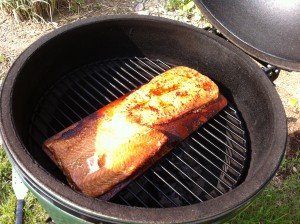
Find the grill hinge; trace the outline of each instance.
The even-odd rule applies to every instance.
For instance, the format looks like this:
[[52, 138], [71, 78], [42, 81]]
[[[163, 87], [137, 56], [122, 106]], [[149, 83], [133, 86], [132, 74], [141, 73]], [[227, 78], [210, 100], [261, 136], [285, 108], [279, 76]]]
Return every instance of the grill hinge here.
[[212, 26], [206, 26], [208, 27], [204, 27], [203, 29], [209, 32], [221, 37], [226, 40], [228, 39], [220, 33], [222, 32], [219, 31], [219, 30]]
[[[277, 67], [273, 65], [271, 65], [266, 62], [260, 60], [256, 58], [252, 58], [254, 59], [262, 65], [261, 69], [262, 69], [268, 78], [273, 82], [278, 78], [280, 71], [281, 70]], [[203, 29], [207, 31], [216, 35], [228, 41], [228, 39], [223, 35], [222, 34], [219, 30], [212, 26], [208, 26]]]
[[271, 65], [267, 63], [260, 61], [260, 62], [262, 65], [261, 69], [262, 69], [269, 79], [273, 82], [278, 78], [280, 71], [281, 70], [277, 67], [273, 65]]

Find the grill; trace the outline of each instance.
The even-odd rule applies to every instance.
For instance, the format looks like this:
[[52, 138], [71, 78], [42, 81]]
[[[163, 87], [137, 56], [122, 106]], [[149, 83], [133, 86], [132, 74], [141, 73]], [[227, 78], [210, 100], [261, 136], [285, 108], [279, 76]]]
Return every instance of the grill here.
[[[236, 187], [243, 178], [246, 170], [248, 155], [247, 137], [243, 122], [236, 108], [230, 104], [208, 123], [193, 134], [168, 155], [141, 177], [136, 180], [111, 200], [112, 202], [131, 206], [148, 207], [174, 207], [199, 203], [220, 196]], [[79, 68], [65, 76], [60, 80], [43, 96], [34, 113], [29, 138], [31, 142], [30, 147], [33, 151], [33, 155], [38, 162], [48, 170], [52, 170], [53, 175], [65, 183], [64, 175], [47, 159], [41, 156], [43, 141], [100, 108], [144, 83], [149, 81], [155, 76], [174, 66], [158, 59], [154, 60], [134, 57], [126, 59], [115, 59], [97, 62]], [[45, 161], [50, 163], [45, 165]]]
[[[269, 182], [277, 170], [284, 154], [287, 130], [284, 110], [279, 97], [272, 83], [264, 73], [251, 58], [229, 42], [209, 32], [177, 22], [155, 17], [133, 15], [101, 17], [81, 20], [58, 29], [44, 36], [32, 45], [15, 61], [3, 83], [1, 91], [0, 128], [6, 151], [14, 168], [23, 181], [56, 223], [201, 223], [224, 222], [241, 211], [259, 194]], [[146, 82], [158, 74], [176, 65], [183, 65], [195, 69], [214, 80], [229, 103], [220, 113], [200, 128], [148, 170], [129, 184], [108, 201], [83, 195], [70, 187], [62, 173], [43, 151], [41, 147], [44, 140]]]

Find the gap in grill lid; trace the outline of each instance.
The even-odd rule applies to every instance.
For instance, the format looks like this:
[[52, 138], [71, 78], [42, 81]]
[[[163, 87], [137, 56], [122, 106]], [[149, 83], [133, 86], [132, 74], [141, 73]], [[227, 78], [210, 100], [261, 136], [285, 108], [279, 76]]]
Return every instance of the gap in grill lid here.
[[[233, 189], [241, 182], [245, 176], [250, 158], [247, 133], [242, 119], [237, 109], [229, 102], [228, 106], [206, 124], [200, 128], [140, 177], [133, 181], [125, 188], [110, 200], [111, 202], [130, 206], [147, 207], [174, 207], [200, 203], [219, 196]], [[114, 59], [97, 62], [81, 67], [66, 75], [47, 91], [36, 107], [32, 120], [29, 134], [31, 154], [40, 165], [63, 183], [67, 184], [66, 178], [51, 160], [42, 152], [41, 146], [44, 140], [97, 110], [103, 106], [150, 80], [155, 76], [174, 66], [158, 59], [138, 58], [130, 58]]]

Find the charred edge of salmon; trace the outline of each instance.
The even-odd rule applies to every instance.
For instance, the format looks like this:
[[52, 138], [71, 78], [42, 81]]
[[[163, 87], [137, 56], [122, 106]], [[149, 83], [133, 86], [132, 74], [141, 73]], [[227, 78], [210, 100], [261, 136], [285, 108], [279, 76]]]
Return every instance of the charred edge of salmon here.
[[79, 121], [62, 130], [46, 140], [43, 144], [42, 147], [45, 152], [56, 165], [58, 165], [56, 160], [55, 162], [56, 158], [51, 149], [51, 145], [55, 143], [57, 141], [59, 141], [63, 139], [65, 140], [73, 137], [79, 134], [81, 130], [85, 123], [89, 120], [98, 119], [101, 117], [105, 116], [105, 114], [109, 113], [111, 109], [117, 105], [125, 99], [131, 92], [129, 92], [116, 100], [98, 110], [91, 114], [86, 116], [86, 117]]
[[[100, 199], [105, 201], [109, 200], [133, 181], [144, 173], [164, 156], [168, 153], [182, 141], [199, 128], [223, 109], [227, 106], [227, 100], [223, 95], [219, 94], [219, 97], [214, 101], [205, 106], [201, 109], [193, 110], [197, 112], [192, 112], [188, 114], [186, 118], [181, 118], [181, 120], [178, 124], [179, 119], [172, 122], [174, 124], [156, 126], [155, 128], [164, 132], [165, 132], [168, 137], [168, 143], [162, 147], [162, 149], [148, 161], [139, 169], [130, 176], [123, 181], [119, 183], [112, 187], [109, 191], [98, 197]], [[181, 125], [180, 129], [185, 129], [182, 131], [176, 131], [172, 128], [177, 128]]]

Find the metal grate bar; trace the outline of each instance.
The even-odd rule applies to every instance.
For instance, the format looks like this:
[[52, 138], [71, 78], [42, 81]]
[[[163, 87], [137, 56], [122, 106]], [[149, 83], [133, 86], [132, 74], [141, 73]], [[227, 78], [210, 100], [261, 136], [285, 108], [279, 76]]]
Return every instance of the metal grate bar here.
[[[237, 110], [232, 106], [231, 106], [230, 102], [228, 105], [228, 109], [234, 113], [236, 115], [237, 114]], [[237, 117], [233, 116], [233, 118], [240, 122], [241, 122]]]
[[[162, 64], [169, 69], [170, 68], [172, 67], [168, 65], [159, 59], [156, 60], [161, 64]], [[149, 59], [148, 58], [148, 60], [149, 60]]]
[[[104, 106], [112, 101], [112, 99], [110, 99], [108, 95], [105, 95], [101, 92], [98, 89], [94, 84], [93, 82], [88, 81], [88, 79], [90, 76], [90, 72], [88, 71], [84, 72], [87, 74], [89, 74], [89, 76], [85, 77], [84, 79], [80, 80], [87, 85], [87, 88], [84, 89], [90, 89], [89, 91], [85, 91], [99, 103], [102, 105], [100, 106]], [[100, 98], [105, 100], [105, 102], [100, 101], [96, 98]], [[91, 92], [92, 89], [95, 93], [93, 95]], [[83, 73], [83, 71], [80, 71], [80, 73]]]
[[[89, 73], [90, 71], [90, 76], [89, 76], [93, 81], [93, 83], [97, 84], [107, 91], [113, 98], [109, 98], [109, 103], [114, 100], [118, 98], [118, 96], [111, 91], [110, 92], [110, 88], [109, 88], [100, 82], [95, 78], [94, 78], [93, 74], [95, 74], [94, 72], [88, 69], [87, 70]], [[118, 88], [115, 90], [121, 91]], [[111, 83], [110, 85], [112, 85]]]
[[[207, 124], [215, 130], [215, 131], [219, 133], [223, 136], [228, 140], [233, 143], [237, 146], [245, 151], [246, 150], [244, 146], [241, 145], [236, 141], [229, 136], [224, 133], [214, 126], [213, 124], [209, 123]], [[244, 157], [240, 152], [237, 151], [233, 148], [231, 149], [241, 157], [244, 159], [245, 159], [245, 155]]]
[[[126, 93], [121, 90], [115, 85], [103, 76], [100, 72], [96, 70], [96, 68], [93, 69], [95, 70], [93, 70], [97, 76], [103, 80], [114, 89], [118, 91], [123, 95]], [[127, 92], [132, 90], [128, 87], [120, 81], [114, 77], [112, 77], [114, 81], [124, 88], [125, 88]], [[104, 70], [106, 74], [107, 74], [105, 70]]]
[[[217, 180], [221, 182], [227, 187], [229, 188], [227, 189], [231, 189], [232, 188], [221, 179], [215, 175], [212, 171], [202, 164], [197, 160], [185, 151], [183, 150], [179, 147], [180, 150], [196, 163], [197, 163], [197, 165], [204, 169]], [[196, 171], [191, 167], [189, 166], [192, 171], [199, 175], [197, 171]], [[178, 157], [180, 159], [177, 155], [174, 156]], [[202, 178], [205, 180], [207, 179]], [[221, 170], [221, 171], [225, 172], [222, 170]], [[209, 181], [208, 181], [209, 183], [211, 182]]]
[[[35, 132], [33, 136], [32, 137], [33, 142], [34, 140], [35, 145], [40, 145], [44, 143], [40, 140], [42, 139], [46, 139], [47, 137], [47, 135], [42, 131], [38, 125], [34, 124], [33, 127], [35, 127]], [[41, 135], [42, 137], [39, 136]]]
[[[223, 192], [221, 191], [215, 186], [206, 178], [204, 177], [194, 169], [187, 163], [181, 158], [176, 155], [177, 154], [172, 153], [172, 155], [180, 161], [191, 170], [200, 177], [207, 182], [207, 183], [221, 194], [223, 194]], [[209, 196], [213, 198], [210, 194], [210, 193], [205, 190], [205, 189], [200, 186], [192, 179], [185, 173], [183, 173], [184, 172], [180, 170], [187, 178], [194, 183], [200, 188]], [[224, 182], [219, 178], [218, 178], [215, 176], [218, 181]], [[225, 185], [230, 188], [225, 182], [224, 183]], [[205, 167], [203, 166], [199, 164], [201, 167]], [[195, 161], [195, 162], [197, 161], [193, 158]], [[206, 170], [209, 172], [211, 171]], [[214, 175], [213, 173], [210, 174]], [[189, 154], [188, 155], [191, 157]], [[177, 169], [179, 169], [178, 167]]]
[[[83, 106], [79, 104], [77, 100], [73, 99], [73, 97], [68, 94], [67, 92], [66, 94], [66, 98], [74, 103], [77, 107], [78, 108], [85, 114], [88, 115], [89, 113]], [[82, 115], [80, 115], [78, 116], [82, 118]], [[80, 114], [82, 114], [81, 112]]]
[[[128, 89], [132, 90], [132, 88], [137, 88], [137, 85], [136, 85], [127, 78], [122, 75], [121, 74], [121, 73], [116, 71], [113, 67], [108, 65], [107, 63], [106, 66], [107, 68], [112, 70], [116, 75], [122, 79], [122, 81], [119, 80], [118, 82], [122, 82], [129, 83], [132, 87]], [[107, 74], [111, 76], [111, 74], [106, 70], [102, 67], [101, 66], [101, 70], [105, 72]]]
[[[204, 148], [202, 149], [204, 149], [212, 155], [217, 159], [225, 164], [229, 167], [236, 172], [236, 174], [240, 175], [239, 171], [238, 171], [234, 168], [230, 166], [230, 164], [225, 161], [223, 161], [223, 159], [219, 157], [216, 153], [212, 152], [212, 150], [211, 150], [207, 147], [205, 146], [196, 139], [192, 137], [191, 139], [197, 143], [201, 146]], [[196, 133], [204, 139], [206, 139], [203, 135], [198, 132]], [[220, 150], [221, 151], [226, 155], [226, 153], [224, 151]], [[210, 141], [207, 142], [211, 143]]]
[[[226, 110], [224, 110], [224, 113], [234, 120], [240, 125], [241, 125], [241, 121], [234, 116], [229, 112]], [[229, 106], [227, 107], [235, 112], [235, 110], [233, 110], [233, 108]]]
[[[75, 110], [68, 105], [69, 104], [65, 102], [64, 99], [61, 99], [60, 101], [70, 112], [76, 116], [79, 121], [82, 117], [76, 112], [76, 110]], [[73, 122], [73, 121], [71, 118], [70, 120]], [[67, 113], [62, 113], [65, 114]], [[57, 97], [59, 97], [58, 95]]]
[[86, 103], [95, 111], [98, 109], [92, 104], [93, 103], [86, 100], [86, 96], [85, 98], [82, 94], [80, 94], [78, 90], [84, 91], [82, 92], [86, 94], [89, 96], [96, 102], [99, 104], [101, 105], [99, 106], [104, 106], [104, 104], [99, 101], [94, 95], [89, 92], [91, 91], [87, 91], [87, 89], [83, 87], [83, 86], [78, 83], [80, 82], [76, 82], [70, 77], [68, 77], [68, 80], [73, 83], [76, 87], [74, 87], [79, 89], [76, 91], [72, 91], [72, 94], [74, 94], [78, 96]]
[[239, 138], [240, 142], [241, 140], [244, 145], [246, 142], [246, 140], [241, 136], [237, 133], [235, 132], [231, 129], [230, 128], [230, 127], [223, 124], [218, 120], [219, 116], [215, 117], [211, 122], [211, 123], [215, 122], [219, 125], [225, 129], [231, 133], [229, 134], [232, 134], [238, 138]]
[[228, 125], [230, 125], [237, 129], [237, 130], [243, 134], [245, 134], [244, 130], [243, 129], [232, 122], [225, 117], [220, 114], [219, 115], [218, 117], [222, 118], [224, 121], [228, 123]]
[[[192, 146], [189, 146], [190, 148], [191, 149], [199, 155], [208, 162], [215, 168], [222, 172], [225, 175], [234, 181], [237, 181], [234, 179], [227, 173], [219, 167], [213, 162], [205, 156]], [[181, 147], [180, 148], [184, 151]], [[204, 146], [201, 147], [204, 148]]]
[[[34, 124], [35, 130], [36, 130], [44, 137], [42, 138], [47, 138], [47, 134], [46, 134], [42, 131], [38, 125]], [[44, 129], [43, 128], [43, 130], [44, 130]]]
[[[112, 82], [108, 80], [102, 75], [94, 68], [91, 71], [92, 73], [96, 75], [96, 77], [101, 79], [103, 81], [103, 85], [100, 81], [93, 77], [93, 78], [97, 83], [108, 91], [116, 98], [120, 97], [116, 95], [110, 91], [109, 90], [109, 89], [113, 89], [117, 91], [118, 91], [119, 94], [123, 95], [126, 93], [119, 88]], [[125, 88], [127, 92], [130, 91], [130, 88], [129, 88], [117, 79], [113, 77], [113, 80], [117, 82], [116, 83], [120, 84], [123, 88]], [[108, 87], [104, 86], [107, 85]]]
[[177, 204], [169, 197], [165, 194], [163, 190], [160, 189], [157, 185], [158, 184], [153, 183], [147, 176], [146, 174], [141, 177], [148, 181], [151, 185], [151, 187], [155, 188], [159, 193], [163, 195], [165, 199], [166, 199], [175, 206], [178, 206], [178, 204]]
[[[60, 128], [55, 128], [53, 124], [52, 125], [52, 121], [51, 124], [49, 121], [49, 124], [47, 123], [48, 121], [43, 120], [44, 124], [45, 122], [46, 127], [50, 126], [49, 127], [53, 132], [51, 133], [55, 133], [59, 131], [64, 129], [66, 126], [63, 124], [57, 119], [53, 119], [53, 123], [55, 122], [55, 124], [60, 126]], [[51, 114], [51, 118], [53, 117]], [[41, 116], [40, 118], [42, 118]]]
[[[169, 162], [168, 163], [172, 165], [176, 170], [183, 175], [190, 181], [204, 192], [209, 196], [212, 198], [213, 198], [210, 194], [209, 192], [208, 192], [197, 183], [189, 176], [184, 172], [181, 169], [168, 159], [165, 160]], [[187, 166], [191, 169], [196, 173], [197, 173], [198, 176], [207, 181], [207, 183], [208, 183], [218, 191], [222, 194], [222, 192], [214, 186], [208, 181], [204, 178], [197, 172], [193, 169], [187, 164], [181, 160], [180, 161], [184, 163], [183, 164]], [[201, 198], [200, 200], [202, 201]]]
[[[35, 144], [36, 145], [40, 145], [44, 143], [40, 142], [39, 141], [35, 135], [32, 139]], [[41, 150], [39, 148], [38, 146], [38, 150]]]
[[[137, 70], [127, 63], [125, 63], [123, 64], [131, 70], [132, 71], [136, 73], [134, 74], [137, 74], [142, 78], [146, 80], [146, 82], [150, 81], [150, 79], [146, 77], [139, 72]], [[128, 71], [123, 68], [124, 72], [125, 70], [127, 74], [131, 74], [130, 71]], [[141, 84], [143, 84], [142, 82]], [[132, 75], [131, 76], [132, 78]]]
[[[135, 58], [135, 59], [151, 71], [157, 74], [160, 74], [160, 72], [156, 70], [152, 67], [150, 66], [146, 63], [140, 59], [136, 57]], [[156, 63], [156, 66], [154, 66], [160, 68], [159, 65], [158, 67]], [[161, 70], [164, 71], [166, 70]]]
[[[114, 100], [114, 99], [118, 97], [116, 96], [110, 91], [108, 91], [108, 89], [104, 87], [107, 92], [110, 93], [106, 95], [99, 91], [99, 88], [96, 88], [98, 87], [94, 85], [98, 82], [95, 83], [95, 79], [92, 76], [89, 70], [87, 69], [86, 68], [86, 73], [90, 75], [85, 79], [83, 80], [89, 87], [90, 88], [94, 90], [97, 94], [97, 95], [101, 97], [101, 99], [105, 99], [107, 101], [104, 104], [106, 105], [107, 104]], [[91, 78], [94, 82], [89, 81], [88, 78]], [[115, 98], [111, 98], [112, 95]]]
[[163, 72], [166, 70], [167, 69], [165, 69], [160, 66], [158, 65], [160, 64], [155, 63], [147, 58], [144, 58], [145, 60], [153, 66], [157, 67], [159, 69]]
[[196, 195], [183, 183], [164, 166], [160, 164], [159, 163], [159, 167], [167, 173], [179, 184], [186, 190], [195, 197], [198, 201], [202, 202], [202, 200]]
[[74, 100], [72, 96], [69, 95], [71, 94], [67, 94], [67, 95], [71, 100], [72, 98], [74, 103], [75, 103], [83, 109], [81, 110], [84, 110], [86, 113], [87, 114], [91, 113], [89, 112], [85, 109], [84, 108], [87, 106], [83, 105], [82, 106], [82, 102], [83, 102], [87, 105], [93, 110], [96, 110], [96, 106], [95, 108], [89, 101], [87, 101], [85, 97], [84, 98], [81, 94], [80, 95], [78, 91], [74, 92], [72, 92], [72, 95], [74, 95], [74, 99], [76, 95], [77, 97], [75, 98], [79, 97], [81, 101], [80, 105], [78, 102], [78, 100]]
[[117, 196], [127, 205], [130, 206], [132, 205], [127, 201], [129, 200], [123, 199], [125, 198], [121, 195]]
[[[198, 132], [199, 135], [208, 142], [223, 153], [235, 162], [240, 166], [243, 168], [243, 165], [227, 153], [225, 152], [227, 151], [224, 151], [214, 143], [210, 140]], [[215, 139], [219, 141], [222, 144], [229, 148], [233, 151], [236, 151], [233, 148], [226, 143], [224, 142], [219, 138], [211, 132], [207, 130], [207, 129], [203, 127], [203, 130]], [[238, 171], [235, 172], [239, 173]], [[230, 166], [229, 163], [228, 165]], [[210, 151], [211, 153], [211, 150]]]
[[140, 198], [133, 192], [129, 189], [128, 190], [128, 191], [139, 203], [143, 205], [143, 207], [149, 208], [148, 207], [148, 205]]
[[[147, 74], [152, 78], [156, 76], [154, 75], [148, 71], [146, 70], [141, 66], [137, 63], [135, 62], [131, 59], [130, 58], [130, 62], [138, 68]], [[157, 75], [160, 73], [156, 71], [156, 73], [155, 71], [156, 75]]]
[[[66, 117], [66, 113], [64, 113], [60, 107], [57, 107], [56, 109], [58, 113], [62, 115], [61, 116], [65, 117], [68, 121], [68, 122], [72, 122], [72, 119], [71, 121], [67, 115]], [[63, 128], [65, 128], [65, 124], [64, 126], [55, 116], [51, 114], [47, 111], [46, 110], [44, 111], [50, 115], [50, 116], [61, 124]], [[50, 100], [48, 99], [45, 100], [48, 101], [52, 104], [53, 102], [54, 101], [49, 101]]]
[[152, 173], [156, 176], [167, 186], [171, 189], [179, 196], [187, 203], [190, 205], [192, 203], [188, 201], [184, 195], [183, 195], [174, 188], [171, 186], [171, 184], [166, 181], [165, 178], [161, 177], [157, 172], [152, 169], [151, 168]]
[[[78, 87], [82, 90], [83, 90], [83, 92], [93, 99], [93, 101], [97, 102], [97, 105], [98, 103], [101, 107], [105, 106], [105, 103], [102, 102], [93, 95], [95, 94], [93, 94], [84, 87], [83, 87], [81, 83], [77, 82], [76, 85]], [[94, 110], [98, 110], [97, 109], [94, 105], [93, 108]]]
[[[45, 126], [50, 128], [52, 132], [52, 133], [56, 133], [57, 131], [56, 129], [52, 127], [52, 125], [47, 122], [43, 116], [37, 116], [36, 119], [40, 120], [38, 121], [42, 121], [42, 122]], [[64, 127], [63, 124], [62, 125], [59, 121], [58, 123], [62, 128]], [[40, 126], [36, 125], [36, 123], [33, 125], [38, 127]], [[46, 133], [45, 135], [48, 137]]]
[[[212, 136], [212, 140], [211, 140], [207, 138], [199, 132], [197, 134], [199, 135], [211, 145], [213, 146], [228, 157], [234, 161], [242, 167], [243, 167], [243, 165], [235, 159], [224, 150], [222, 150], [218, 145], [217, 147], [217, 143], [216, 145], [213, 140], [216, 139], [222, 144], [226, 147], [227, 147], [232, 151], [230, 152], [235, 152], [235, 151], [232, 147], [228, 146], [228, 144], [224, 142], [219, 138], [211, 132], [207, 130], [207, 129], [203, 127], [203, 130], [210, 135], [211, 138]], [[244, 157], [243, 159], [245, 159]]]
[[159, 202], [149, 191], [140, 184], [138, 183], [140, 182], [136, 181], [135, 184], [137, 184], [147, 195], [161, 207], [164, 208], [164, 205]]

